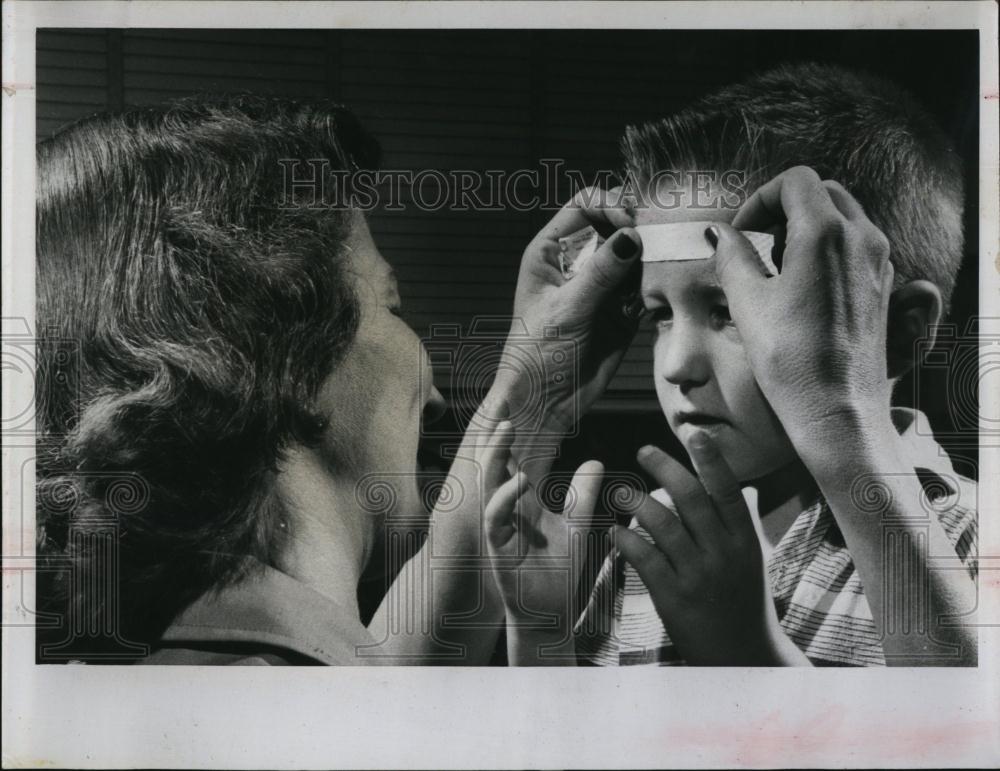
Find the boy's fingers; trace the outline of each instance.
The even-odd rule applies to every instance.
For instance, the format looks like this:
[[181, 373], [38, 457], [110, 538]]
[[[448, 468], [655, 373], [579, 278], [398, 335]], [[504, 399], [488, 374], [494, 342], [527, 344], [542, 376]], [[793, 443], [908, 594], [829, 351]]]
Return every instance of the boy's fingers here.
[[684, 524], [675, 512], [663, 506], [648, 496], [644, 496], [640, 504], [634, 512], [634, 516], [639, 525], [651, 536], [656, 546], [664, 555], [674, 570], [679, 572], [696, 558], [699, 550]]
[[567, 285], [565, 291], [575, 300], [580, 315], [593, 315], [605, 299], [616, 290], [622, 287], [642, 251], [641, 237], [633, 228], [625, 228], [617, 232], [607, 241], [584, 263], [576, 276]]
[[523, 472], [518, 472], [515, 476], [505, 482], [499, 487], [486, 505], [484, 516], [488, 537], [493, 547], [500, 547], [507, 543], [513, 535], [515, 530], [515, 506], [518, 500], [528, 488], [528, 478]]
[[805, 223], [825, 221], [840, 215], [819, 176], [813, 169], [803, 166], [797, 166], [783, 172], [759, 188], [743, 205], [732, 221], [732, 226], [739, 230], [766, 231], [775, 225], [794, 220], [800, 227]]
[[626, 561], [633, 566], [648, 589], [655, 605], [659, 607], [663, 599], [663, 594], [669, 591], [669, 587], [675, 577], [675, 573], [662, 553], [640, 536], [628, 529], [620, 526], [614, 526], [613, 531], [616, 546]]
[[753, 523], [739, 482], [716, 445], [707, 434], [699, 433], [689, 441], [691, 457], [703, 486], [710, 497], [721, 522], [727, 531], [733, 534], [744, 533], [748, 530], [753, 530]]
[[653, 446], [646, 446], [640, 449], [637, 458], [641, 466], [666, 490], [677, 509], [678, 516], [695, 544], [701, 547], [717, 538], [721, 527], [710, 499], [699, 479], [679, 462], [660, 449]]

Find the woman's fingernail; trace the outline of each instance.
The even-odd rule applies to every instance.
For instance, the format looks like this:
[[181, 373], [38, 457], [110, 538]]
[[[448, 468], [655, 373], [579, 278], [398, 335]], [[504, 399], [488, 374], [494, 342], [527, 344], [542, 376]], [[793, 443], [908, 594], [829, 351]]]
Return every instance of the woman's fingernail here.
[[614, 242], [612, 248], [615, 255], [618, 259], [624, 261], [632, 259], [638, 251], [639, 245], [629, 233], [620, 233]]
[[718, 227], [713, 225], [706, 228], [704, 235], [713, 248], [717, 248], [720, 235]]

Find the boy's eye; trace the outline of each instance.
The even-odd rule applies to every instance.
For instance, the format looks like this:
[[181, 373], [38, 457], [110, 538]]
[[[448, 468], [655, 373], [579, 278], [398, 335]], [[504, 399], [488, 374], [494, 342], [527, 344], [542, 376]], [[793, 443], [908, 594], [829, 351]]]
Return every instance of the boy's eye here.
[[669, 324], [673, 319], [673, 313], [672, 308], [668, 305], [661, 305], [647, 310], [647, 316], [658, 328]]

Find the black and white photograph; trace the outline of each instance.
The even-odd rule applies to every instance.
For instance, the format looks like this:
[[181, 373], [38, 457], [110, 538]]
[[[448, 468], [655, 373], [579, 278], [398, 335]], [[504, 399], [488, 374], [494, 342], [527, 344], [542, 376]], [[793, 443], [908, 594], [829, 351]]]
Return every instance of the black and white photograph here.
[[4, 2], [3, 104], [4, 768], [643, 767], [992, 767], [1000, 760], [997, 630], [1000, 626], [1000, 285], [996, 4], [990, 3]]

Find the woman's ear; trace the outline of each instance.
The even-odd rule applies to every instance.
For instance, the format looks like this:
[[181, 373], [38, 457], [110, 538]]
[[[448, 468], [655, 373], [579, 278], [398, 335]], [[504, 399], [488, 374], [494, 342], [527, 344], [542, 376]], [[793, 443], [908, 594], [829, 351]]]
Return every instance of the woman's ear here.
[[917, 341], [922, 341], [924, 350], [933, 345], [937, 325], [941, 319], [943, 304], [940, 291], [936, 285], [926, 280], [913, 280], [894, 290], [890, 299], [887, 333], [887, 345], [888, 377], [893, 380], [905, 374], [914, 367]]

